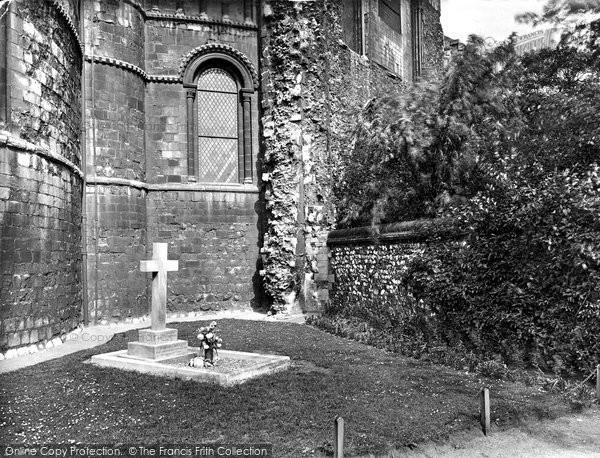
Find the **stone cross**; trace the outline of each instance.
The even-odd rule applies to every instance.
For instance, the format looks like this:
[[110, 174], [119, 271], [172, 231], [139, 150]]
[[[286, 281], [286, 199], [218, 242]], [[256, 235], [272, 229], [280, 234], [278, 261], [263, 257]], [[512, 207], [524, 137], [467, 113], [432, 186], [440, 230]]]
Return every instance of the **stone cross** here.
[[153, 243], [153, 255], [151, 260], [144, 260], [140, 261], [140, 270], [143, 272], [152, 272], [152, 287], [151, 320], [151, 330], [164, 330], [166, 326], [167, 283], [167, 272], [172, 271], [178, 271], [178, 260], [167, 260], [168, 243]]

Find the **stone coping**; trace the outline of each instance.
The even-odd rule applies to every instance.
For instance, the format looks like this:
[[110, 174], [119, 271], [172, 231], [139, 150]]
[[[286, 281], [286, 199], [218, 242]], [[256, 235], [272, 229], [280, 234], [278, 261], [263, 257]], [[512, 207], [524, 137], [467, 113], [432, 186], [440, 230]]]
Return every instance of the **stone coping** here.
[[199, 368], [175, 365], [172, 363], [184, 362], [198, 355], [201, 350], [197, 347], [189, 347], [184, 355], [157, 360], [142, 359], [133, 357], [127, 355], [127, 349], [93, 356], [86, 362], [99, 366], [139, 372], [151, 375], [174, 378], [179, 378], [201, 382], [217, 384], [224, 386], [230, 386], [242, 383], [252, 378], [258, 377], [287, 369], [290, 365], [290, 357], [286, 356], [225, 350], [219, 350], [219, 357], [223, 359], [232, 359], [250, 361], [255, 363], [234, 373], [225, 373], [207, 368]]
[[328, 234], [327, 245], [340, 245], [362, 243], [397, 242], [424, 242], [437, 240], [458, 239], [466, 235], [457, 229], [454, 220], [447, 218], [440, 219], [419, 220], [381, 225], [336, 230], [332, 231]]

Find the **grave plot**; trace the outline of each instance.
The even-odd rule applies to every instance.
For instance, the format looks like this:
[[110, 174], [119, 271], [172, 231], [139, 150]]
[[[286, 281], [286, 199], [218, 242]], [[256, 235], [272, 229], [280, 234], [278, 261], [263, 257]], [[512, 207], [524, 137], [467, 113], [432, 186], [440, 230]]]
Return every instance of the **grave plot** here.
[[214, 367], [189, 367], [189, 361], [204, 354], [200, 347], [189, 347], [187, 341], [178, 339], [178, 330], [166, 328], [167, 280], [167, 271], [178, 271], [178, 261], [167, 260], [167, 243], [153, 243], [153, 259], [141, 262], [141, 271], [152, 272], [152, 299], [151, 328], [139, 330], [138, 342], [128, 342], [128, 349], [93, 356], [90, 361], [94, 365], [141, 372], [159, 376], [174, 377], [218, 384], [227, 386], [243, 382], [252, 378], [287, 369], [290, 364], [289, 356], [270, 355], [246, 352], [222, 350], [218, 352], [219, 361]]

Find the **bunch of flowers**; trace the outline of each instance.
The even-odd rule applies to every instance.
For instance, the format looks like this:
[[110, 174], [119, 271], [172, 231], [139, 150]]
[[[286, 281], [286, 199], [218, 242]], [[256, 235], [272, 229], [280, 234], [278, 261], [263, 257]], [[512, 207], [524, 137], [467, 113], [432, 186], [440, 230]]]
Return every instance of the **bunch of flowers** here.
[[222, 346], [222, 339], [217, 336], [216, 332], [217, 322], [213, 320], [208, 327], [202, 327], [198, 329], [198, 333], [197, 337], [200, 341], [200, 345], [205, 351], [210, 349], [215, 351]]

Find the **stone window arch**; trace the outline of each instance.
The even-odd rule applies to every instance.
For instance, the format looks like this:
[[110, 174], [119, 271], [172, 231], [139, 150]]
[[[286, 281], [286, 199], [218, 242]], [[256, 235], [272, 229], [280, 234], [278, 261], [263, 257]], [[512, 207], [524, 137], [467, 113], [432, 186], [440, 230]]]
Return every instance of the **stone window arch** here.
[[237, 50], [225, 45], [206, 45], [194, 50], [186, 56], [182, 65], [183, 71], [183, 83], [186, 90], [187, 110], [187, 138], [188, 172], [190, 181], [209, 183], [219, 183], [240, 184], [253, 182], [252, 126], [252, 94], [257, 84], [256, 74], [247, 58]]

